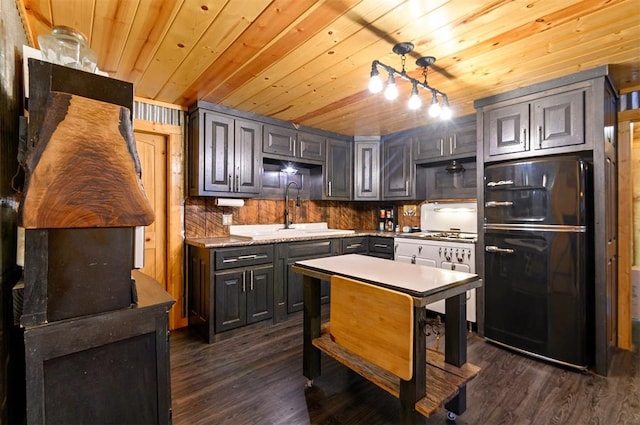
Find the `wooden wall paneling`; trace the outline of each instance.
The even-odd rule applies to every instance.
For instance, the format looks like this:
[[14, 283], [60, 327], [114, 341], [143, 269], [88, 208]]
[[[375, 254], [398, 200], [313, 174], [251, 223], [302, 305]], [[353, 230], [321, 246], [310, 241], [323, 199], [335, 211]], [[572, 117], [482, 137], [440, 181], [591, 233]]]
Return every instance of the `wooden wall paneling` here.
[[640, 108], [623, 112], [618, 114], [618, 151], [619, 177], [618, 182], [619, 188], [618, 251], [618, 347], [625, 349], [633, 349], [632, 332], [632, 286], [631, 271], [637, 257], [633, 251], [640, 249], [634, 246], [634, 235], [637, 231], [635, 218], [638, 214], [633, 210], [637, 208], [636, 193], [640, 187], [634, 187], [634, 178], [640, 170], [634, 169], [640, 158], [636, 158], [634, 154], [640, 141], [635, 139], [634, 128], [640, 127]]
[[134, 126], [136, 130], [165, 135], [167, 139], [167, 212], [166, 227], [167, 243], [166, 272], [167, 291], [177, 302], [168, 315], [171, 329], [187, 326], [187, 312], [183, 286], [183, 242], [182, 238], [183, 222], [184, 176], [183, 141], [182, 127], [178, 126], [167, 125], [138, 120], [134, 121]]
[[632, 187], [632, 181], [629, 177], [632, 173], [631, 150], [632, 143], [630, 130], [631, 122], [618, 122], [618, 242], [618, 347], [625, 349], [632, 349], [631, 316], [631, 271], [632, 261], [631, 254], [633, 206]]

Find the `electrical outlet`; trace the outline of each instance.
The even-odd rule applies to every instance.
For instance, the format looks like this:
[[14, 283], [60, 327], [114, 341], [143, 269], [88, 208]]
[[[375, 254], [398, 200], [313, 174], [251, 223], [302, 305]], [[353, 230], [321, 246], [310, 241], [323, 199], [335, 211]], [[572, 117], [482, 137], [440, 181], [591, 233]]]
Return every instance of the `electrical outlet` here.
[[222, 224], [225, 225], [232, 225], [232, 219], [233, 215], [231, 214], [223, 214], [222, 217]]

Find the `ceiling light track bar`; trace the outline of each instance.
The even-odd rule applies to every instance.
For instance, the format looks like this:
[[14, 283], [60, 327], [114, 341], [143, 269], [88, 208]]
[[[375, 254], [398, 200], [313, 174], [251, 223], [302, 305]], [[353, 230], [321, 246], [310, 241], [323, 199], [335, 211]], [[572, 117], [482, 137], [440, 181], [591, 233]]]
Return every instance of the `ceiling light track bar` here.
[[425, 82], [417, 80], [407, 74], [405, 70], [399, 71], [394, 68], [383, 63], [375, 59], [372, 63], [372, 69], [379, 67], [384, 69], [387, 73], [395, 75], [399, 77], [432, 93], [448, 99], [447, 95], [439, 90], [430, 86]]
[[[405, 70], [406, 54], [413, 50], [413, 44], [409, 42], [404, 42], [394, 45], [393, 52], [401, 56], [402, 64], [402, 70], [400, 71], [377, 60], [372, 61], [372, 65], [369, 86], [369, 90], [373, 93], [380, 93], [383, 89], [383, 85], [378, 68], [382, 69], [388, 73], [388, 78], [386, 87], [384, 91], [385, 98], [389, 100], [395, 100], [398, 95], [398, 90], [395, 83], [395, 78], [398, 77], [412, 84], [411, 94], [408, 103], [408, 107], [413, 110], [419, 109], [423, 104], [418, 92], [418, 86], [432, 94], [432, 100], [428, 111], [430, 117], [439, 117], [443, 119], [449, 119], [452, 114], [449, 104], [447, 95], [439, 90], [429, 85], [427, 81], [427, 71], [429, 66], [433, 65], [436, 59], [431, 56], [420, 57], [415, 64], [423, 69], [423, 73], [424, 81], [420, 81], [408, 75]], [[443, 100], [441, 105], [438, 99], [438, 95]]]

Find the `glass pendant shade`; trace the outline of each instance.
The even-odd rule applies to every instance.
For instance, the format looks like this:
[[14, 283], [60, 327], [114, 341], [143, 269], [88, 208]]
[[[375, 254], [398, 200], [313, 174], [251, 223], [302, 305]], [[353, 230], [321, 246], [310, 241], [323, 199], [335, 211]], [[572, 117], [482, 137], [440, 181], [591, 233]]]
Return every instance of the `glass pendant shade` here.
[[443, 106], [440, 113], [440, 118], [444, 120], [447, 120], [451, 118], [452, 116], [452, 112], [449, 106], [447, 105]]

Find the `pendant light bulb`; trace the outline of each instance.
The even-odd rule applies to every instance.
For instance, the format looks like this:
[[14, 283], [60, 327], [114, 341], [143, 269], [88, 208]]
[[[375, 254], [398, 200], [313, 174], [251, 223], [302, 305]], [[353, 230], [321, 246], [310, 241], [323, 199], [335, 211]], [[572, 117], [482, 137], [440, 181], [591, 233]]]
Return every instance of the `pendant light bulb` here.
[[369, 84], [369, 91], [374, 94], [381, 92], [383, 87], [383, 83], [379, 75], [379, 73], [377, 69], [374, 64], [371, 72]]
[[440, 116], [441, 110], [441, 108], [435, 95], [433, 95], [432, 102], [428, 112], [430, 117], [434, 118]]
[[389, 100], [395, 100], [398, 96], [398, 91], [393, 74], [389, 74], [389, 78], [387, 84], [387, 86], [384, 93], [386, 99]]
[[409, 99], [408, 104], [409, 109], [413, 110], [417, 110], [421, 107], [422, 103], [421, 99], [418, 93], [417, 85], [415, 84], [414, 83], [412, 90], [411, 95]]
[[440, 118], [444, 120], [449, 120], [452, 116], [452, 112], [449, 106], [447, 105], [446, 105], [442, 107], [440, 114]]

